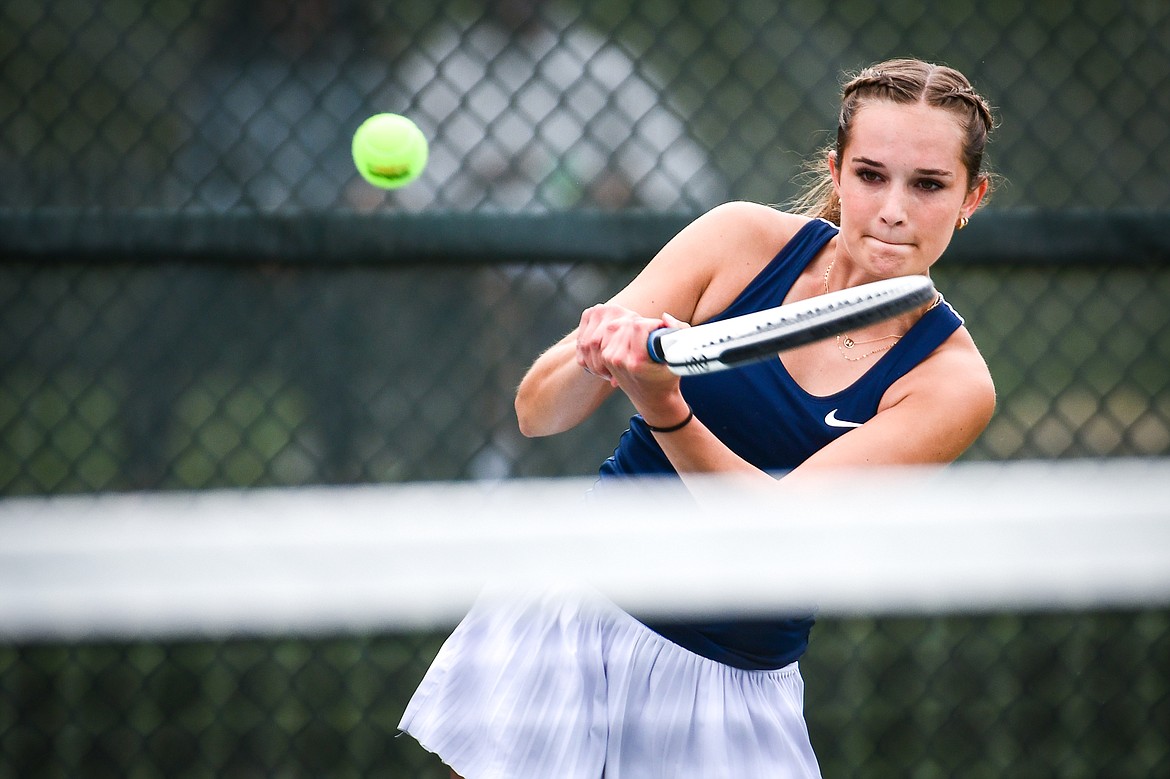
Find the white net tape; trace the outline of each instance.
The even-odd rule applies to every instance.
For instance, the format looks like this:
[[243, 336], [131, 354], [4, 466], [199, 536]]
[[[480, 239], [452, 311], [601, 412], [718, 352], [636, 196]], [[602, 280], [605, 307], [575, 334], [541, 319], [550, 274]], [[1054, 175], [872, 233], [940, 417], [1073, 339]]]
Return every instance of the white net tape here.
[[1130, 461], [956, 465], [942, 471], [882, 470], [831, 473], [815, 489], [766, 492], [715, 480], [703, 484], [699, 501], [659, 481], [625, 484], [603, 502], [582, 500], [590, 481], [566, 480], [90, 496], [0, 501], [0, 635], [7, 639], [299, 634], [428, 628], [454, 624], [487, 583], [589, 582], [627, 608], [655, 614], [762, 613], [814, 607], [822, 614], [878, 614], [1106, 608], [1170, 603], [1170, 460]]

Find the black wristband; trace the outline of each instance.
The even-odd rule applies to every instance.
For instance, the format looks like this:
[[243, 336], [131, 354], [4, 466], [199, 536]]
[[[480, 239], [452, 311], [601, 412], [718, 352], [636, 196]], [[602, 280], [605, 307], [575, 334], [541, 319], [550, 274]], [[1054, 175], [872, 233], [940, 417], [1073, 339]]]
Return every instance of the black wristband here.
[[679, 423], [675, 425], [667, 427], [656, 427], [647, 423], [643, 420], [649, 430], [655, 433], [670, 433], [681, 429], [691, 422], [694, 417], [693, 411], [688, 405], [688, 413], [685, 419]]

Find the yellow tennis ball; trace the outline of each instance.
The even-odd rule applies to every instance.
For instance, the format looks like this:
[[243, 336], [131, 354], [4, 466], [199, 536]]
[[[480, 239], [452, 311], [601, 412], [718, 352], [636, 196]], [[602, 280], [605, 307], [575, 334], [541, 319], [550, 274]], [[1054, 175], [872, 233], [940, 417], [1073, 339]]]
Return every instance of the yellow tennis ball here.
[[424, 170], [428, 157], [428, 144], [424, 135], [413, 121], [399, 114], [383, 113], [372, 116], [364, 121], [355, 132], [352, 143], [352, 155], [358, 171], [367, 182], [379, 188], [392, 189], [404, 186], [415, 180]]

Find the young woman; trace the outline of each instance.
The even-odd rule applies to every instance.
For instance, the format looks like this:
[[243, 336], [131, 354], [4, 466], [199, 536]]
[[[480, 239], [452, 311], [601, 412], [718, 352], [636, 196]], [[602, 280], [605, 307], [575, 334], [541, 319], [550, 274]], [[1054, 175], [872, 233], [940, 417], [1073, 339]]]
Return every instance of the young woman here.
[[[638, 412], [600, 473], [601, 501], [608, 477], [676, 473], [685, 482], [694, 474], [733, 473], [781, 488], [832, 468], [950, 462], [969, 446], [989, 422], [996, 398], [987, 367], [958, 315], [940, 296], [918, 310], [733, 371], [680, 379], [648, 359], [645, 346], [650, 330], [726, 318], [872, 281], [928, 272], [985, 198], [990, 184], [981, 162], [993, 121], [987, 104], [956, 70], [915, 60], [893, 60], [865, 69], [844, 86], [836, 143], [824, 156], [825, 176], [797, 215], [746, 202], [720, 205], [685, 228], [614, 299], [584, 311], [578, 328], [538, 358], [522, 382], [515, 401], [520, 427], [527, 436], [556, 434], [584, 421], [615, 388], [626, 394]], [[647, 625], [600, 599], [549, 597], [476, 607], [449, 639], [407, 709], [401, 726], [466, 779], [497, 777], [812, 777], [820, 775], [803, 720], [803, 684], [796, 664], [807, 645], [812, 617], [696, 624]]]

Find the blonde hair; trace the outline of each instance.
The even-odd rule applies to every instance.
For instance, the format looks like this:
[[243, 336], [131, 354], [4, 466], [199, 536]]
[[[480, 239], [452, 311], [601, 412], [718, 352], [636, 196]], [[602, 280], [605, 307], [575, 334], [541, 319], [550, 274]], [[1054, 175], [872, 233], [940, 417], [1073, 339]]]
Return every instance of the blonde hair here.
[[902, 104], [922, 103], [953, 112], [964, 128], [962, 159], [968, 175], [968, 188], [973, 189], [985, 180], [991, 185], [991, 176], [983, 170], [983, 159], [989, 137], [996, 124], [989, 103], [975, 91], [965, 76], [955, 69], [914, 59], [893, 59], [866, 68], [848, 79], [843, 87], [835, 144], [824, 149], [811, 166], [811, 184], [793, 205], [793, 210], [804, 215], [840, 223], [840, 203], [834, 190], [827, 160], [830, 151], [835, 151], [839, 161], [848, 143], [856, 113], [866, 103], [882, 100]]

